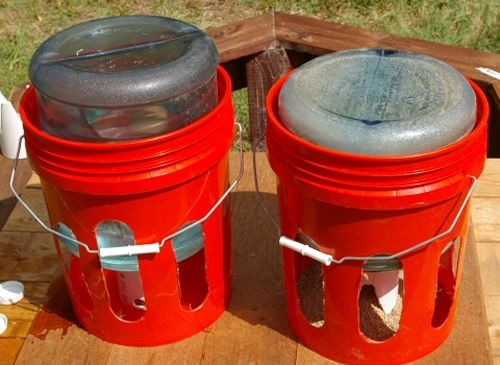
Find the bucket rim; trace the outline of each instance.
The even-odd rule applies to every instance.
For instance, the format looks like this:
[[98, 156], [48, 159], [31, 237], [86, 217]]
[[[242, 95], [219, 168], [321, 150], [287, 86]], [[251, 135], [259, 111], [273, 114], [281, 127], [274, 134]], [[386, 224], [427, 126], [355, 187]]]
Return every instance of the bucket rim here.
[[479, 116], [471, 132], [458, 140], [438, 148], [409, 155], [391, 155], [387, 156], [381, 155], [367, 155], [335, 150], [312, 143], [296, 135], [286, 128], [281, 121], [280, 116], [275, 111], [275, 101], [279, 94], [284, 83], [292, 74], [296, 70], [291, 70], [277, 81], [271, 88], [266, 98], [266, 108], [271, 118], [268, 118], [268, 122], [287, 138], [313, 152], [333, 157], [338, 157], [346, 160], [370, 162], [378, 162], [382, 161], [393, 162], [405, 162], [416, 161], [429, 158], [438, 155], [449, 153], [465, 145], [476, 138], [487, 125], [488, 117], [490, 111], [486, 96], [479, 86], [469, 78], [466, 79], [472, 88], [476, 97], [477, 104], [482, 106], [476, 110], [481, 110], [482, 115]]
[[222, 93], [216, 106], [206, 114], [199, 118], [194, 122], [183, 127], [169, 132], [153, 136], [122, 141], [107, 141], [104, 143], [69, 140], [50, 135], [34, 125], [28, 116], [25, 107], [29, 98], [34, 97], [35, 90], [33, 85], [31, 84], [24, 93], [19, 104], [19, 111], [24, 127], [37, 138], [57, 145], [63, 147], [85, 151], [105, 150], [111, 150], [115, 151], [124, 149], [137, 148], [177, 138], [183, 135], [187, 134], [203, 125], [215, 115], [221, 111], [224, 106], [227, 99], [231, 97], [231, 81], [226, 71], [219, 64], [217, 67], [217, 77], [222, 87]]

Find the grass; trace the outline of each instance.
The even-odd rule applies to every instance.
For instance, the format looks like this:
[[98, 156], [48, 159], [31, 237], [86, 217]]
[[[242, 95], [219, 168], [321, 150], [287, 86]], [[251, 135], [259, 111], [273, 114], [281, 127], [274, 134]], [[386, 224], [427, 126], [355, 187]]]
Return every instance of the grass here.
[[[186, 0], [170, 1], [118, 0], [114, 1], [94, 0], [0, 0], [0, 90], [7, 96], [12, 87], [28, 79], [27, 71], [30, 58], [38, 45], [55, 32], [71, 25], [90, 19], [113, 15], [150, 14], [166, 16], [181, 19], [205, 28], [260, 14], [268, 11], [275, 10], [316, 17], [334, 22], [353, 25], [410, 37], [434, 41], [492, 52], [500, 53], [500, 0], [343, 0]], [[238, 119], [248, 128], [248, 113], [246, 109], [246, 93], [244, 89], [234, 95]]]

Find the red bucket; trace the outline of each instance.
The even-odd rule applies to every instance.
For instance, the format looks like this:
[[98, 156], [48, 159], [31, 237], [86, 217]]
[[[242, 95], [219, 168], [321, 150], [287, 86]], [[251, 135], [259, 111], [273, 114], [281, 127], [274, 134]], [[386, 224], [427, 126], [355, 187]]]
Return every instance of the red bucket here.
[[[477, 123], [470, 134], [454, 143], [433, 151], [409, 156], [379, 157], [350, 154], [327, 149], [310, 143], [291, 133], [279, 120], [278, 107], [278, 96], [287, 75], [272, 87], [267, 98], [268, 125], [267, 130], [268, 159], [278, 178], [278, 193], [282, 235], [298, 241], [304, 234], [314, 241], [318, 250], [336, 260], [332, 265], [320, 267], [322, 284], [317, 286], [321, 292], [323, 322], [313, 323], [306, 318], [299, 294], [299, 278], [315, 262], [287, 248], [282, 249], [288, 317], [291, 327], [304, 344], [325, 357], [350, 364], [376, 364], [403, 363], [417, 359], [433, 351], [445, 340], [451, 329], [455, 311], [468, 227], [469, 211], [468, 199], [476, 179], [480, 174], [485, 160], [489, 109], [485, 96], [477, 86], [471, 82], [477, 99]], [[363, 313], [360, 309], [360, 295], [367, 256], [390, 255], [396, 254], [402, 274], [401, 310], [398, 331], [381, 340], [365, 331]]]
[[[37, 105], [33, 87], [27, 91], [21, 101], [20, 112], [24, 123], [26, 146], [33, 169], [40, 177], [52, 228], [61, 234], [55, 241], [68, 290], [77, 318], [86, 330], [102, 339], [115, 343], [138, 346], [153, 346], [183, 339], [204, 329], [222, 315], [230, 296], [230, 257], [231, 253], [230, 206], [227, 198], [221, 203], [228, 186], [228, 156], [233, 140], [233, 113], [231, 101], [231, 82], [226, 72], [220, 66], [217, 72], [220, 101], [216, 108], [197, 121], [181, 129], [159, 136], [117, 143], [86, 143], [62, 140], [39, 130]], [[194, 228], [182, 233], [198, 243], [197, 252], [185, 253], [181, 260], [174, 251], [175, 240], [182, 236], [171, 237], [175, 231], [192, 224]], [[99, 242], [115, 243], [127, 241], [137, 256], [105, 257]], [[201, 223], [195, 223], [215, 206], [215, 210]]]

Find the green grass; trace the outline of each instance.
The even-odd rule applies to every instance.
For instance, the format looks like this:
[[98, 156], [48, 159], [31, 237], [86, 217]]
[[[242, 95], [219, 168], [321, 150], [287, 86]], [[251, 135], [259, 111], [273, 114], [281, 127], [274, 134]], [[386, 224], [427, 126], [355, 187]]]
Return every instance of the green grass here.
[[312, 16], [335, 22], [354, 25], [401, 35], [500, 53], [500, 4], [498, 0], [457, 1], [435, 0], [350, 0], [346, 1], [310, 0], [290, 0], [286, 1], [264, 0], [205, 0], [155, 1], [121, 0], [113, 1], [91, 0], [57, 0], [53, 1], [29, 0], [2, 0], [0, 7], [0, 90], [7, 95], [14, 85], [27, 80], [27, 69], [30, 58], [37, 46], [53, 33], [78, 22], [98, 17], [116, 15], [139, 14], [155, 14], [177, 18], [194, 23], [204, 28], [224, 24], [231, 21], [260, 14], [267, 11], [276, 10]]
[[[500, 53], [500, 0], [458, 0], [454, 1], [440, 0], [289, 0], [282, 1], [270, 0], [185, 0], [171, 1], [117, 0], [113, 1], [95, 0], [0, 0], [0, 86], [0, 90], [7, 96], [14, 85], [28, 80], [27, 70], [30, 58], [38, 45], [55, 32], [71, 25], [94, 18], [114, 15], [151, 14], [171, 17], [190, 22], [204, 28], [223, 24], [236, 20], [275, 10], [316, 17], [334, 22], [353, 25], [394, 34], [493, 52]], [[248, 113], [246, 103], [246, 92], [243, 90], [234, 94], [234, 101], [238, 119], [248, 128]]]
[[334, 22], [353, 25], [410, 37], [456, 45], [499, 53], [500, 49], [500, 2], [496, 0], [479, 0], [475, 1], [465, 0], [448, 1], [444, 0], [377, 0], [337, 1], [319, 0], [281, 1], [261, 0], [258, 7], [263, 10], [275, 10], [310, 15]]

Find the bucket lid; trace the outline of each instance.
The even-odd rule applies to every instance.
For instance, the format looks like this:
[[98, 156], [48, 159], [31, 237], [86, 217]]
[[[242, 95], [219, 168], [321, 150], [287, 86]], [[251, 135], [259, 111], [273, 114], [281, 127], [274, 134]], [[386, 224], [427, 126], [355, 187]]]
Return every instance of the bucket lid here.
[[31, 61], [29, 72], [30, 78], [37, 91], [52, 99], [71, 104], [104, 107], [139, 105], [160, 101], [184, 94], [201, 85], [214, 76], [218, 62], [218, 54], [214, 42], [202, 31], [196, 27], [178, 20], [155, 16], [119, 16], [100, 19], [82, 23], [61, 31], [44, 42], [36, 51]]
[[476, 118], [476, 102], [473, 90], [461, 74], [447, 64], [430, 57], [409, 52], [379, 49], [357, 49], [321, 56], [299, 67], [286, 81], [279, 95], [279, 113], [283, 123], [290, 131], [302, 138], [318, 145], [340, 151], [369, 155], [403, 155], [429, 151], [456, 141], [472, 131]]
[[6, 281], [1, 283], [0, 284], [0, 304], [5, 305], [9, 305], [14, 304], [20, 301], [24, 296], [24, 286], [21, 282], [17, 281]]
[[3, 332], [4, 333], [8, 326], [8, 319], [4, 314], [0, 313], [0, 336]]

